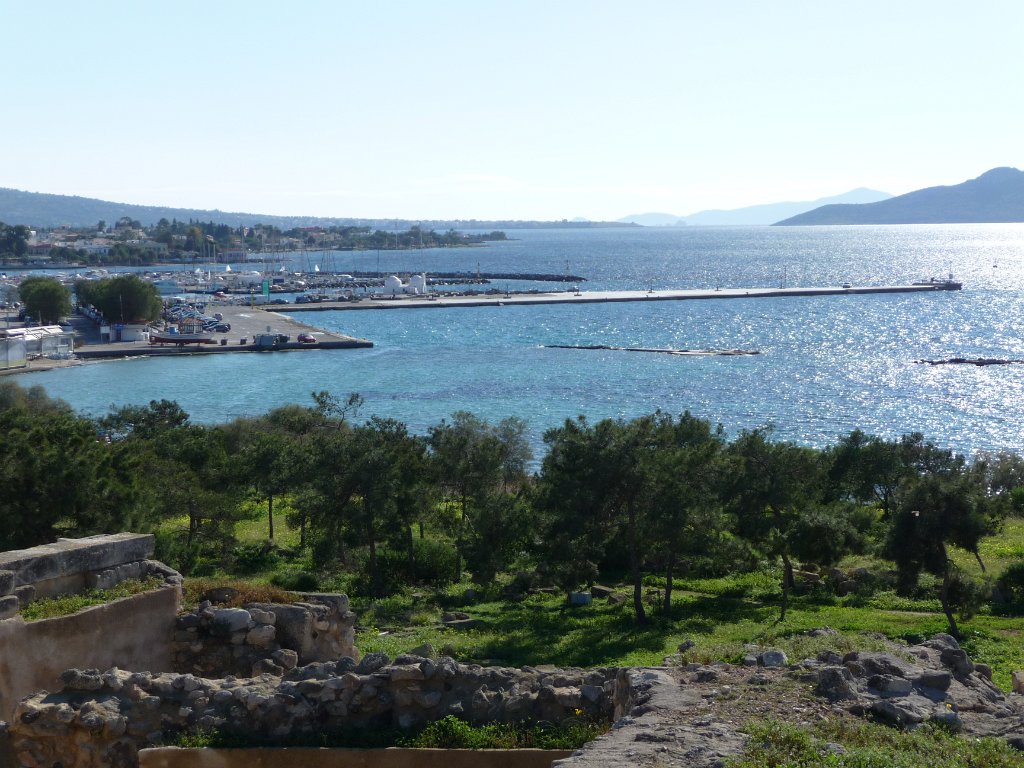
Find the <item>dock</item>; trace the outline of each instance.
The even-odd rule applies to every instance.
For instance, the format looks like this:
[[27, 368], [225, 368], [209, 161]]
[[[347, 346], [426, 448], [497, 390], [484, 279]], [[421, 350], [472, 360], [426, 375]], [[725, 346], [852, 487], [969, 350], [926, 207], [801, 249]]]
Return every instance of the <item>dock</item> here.
[[[372, 341], [332, 332], [298, 321], [279, 312], [277, 306], [270, 308], [218, 304], [216, 310], [223, 315], [223, 320], [231, 325], [230, 332], [213, 334], [216, 343], [156, 344], [138, 341], [102, 343], [98, 337], [98, 329], [86, 318], [78, 317], [74, 323], [77, 338], [85, 339], [86, 343], [74, 349], [75, 357], [81, 360], [113, 359], [146, 356], [170, 356], [186, 354], [220, 354], [250, 352], [327, 350], [373, 348]], [[260, 346], [256, 343], [256, 336], [270, 334], [287, 336], [288, 340], [276, 344], [271, 348]], [[297, 336], [301, 333], [311, 334], [315, 343], [298, 343]]]
[[362, 298], [358, 301], [323, 302], [312, 304], [289, 305], [285, 311], [289, 314], [316, 311], [472, 307], [515, 305], [579, 304], [594, 303], [672, 301], [726, 299], [779, 298], [817, 296], [833, 296], [911, 293], [929, 293], [961, 290], [961, 284], [950, 279], [910, 285], [770, 288], [738, 288], [630, 291], [585, 291], [580, 289], [558, 292], [519, 292], [515, 293], [495, 292], [474, 295], [432, 294], [409, 296]]

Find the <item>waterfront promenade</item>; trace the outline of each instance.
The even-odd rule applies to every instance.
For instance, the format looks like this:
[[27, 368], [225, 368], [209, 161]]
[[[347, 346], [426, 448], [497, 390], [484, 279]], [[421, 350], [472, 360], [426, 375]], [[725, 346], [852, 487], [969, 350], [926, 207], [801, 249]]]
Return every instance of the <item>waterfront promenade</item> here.
[[732, 299], [803, 297], [808, 296], [851, 296], [900, 293], [933, 293], [937, 291], [960, 290], [959, 283], [938, 281], [933, 283], [908, 285], [839, 287], [744, 288], [632, 291], [588, 291], [580, 289], [557, 292], [533, 293], [509, 293], [499, 292], [473, 295], [431, 294], [411, 296], [399, 294], [393, 297], [363, 298], [358, 301], [326, 302], [290, 305], [285, 311], [289, 313], [317, 311], [473, 307], [515, 305], [534, 305]]

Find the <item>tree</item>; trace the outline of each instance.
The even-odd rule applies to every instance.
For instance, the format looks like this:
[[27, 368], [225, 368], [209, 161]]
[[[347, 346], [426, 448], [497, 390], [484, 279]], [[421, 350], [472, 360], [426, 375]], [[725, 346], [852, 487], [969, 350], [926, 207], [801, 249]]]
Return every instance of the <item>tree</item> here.
[[645, 518], [651, 502], [651, 480], [647, 455], [654, 441], [654, 416], [648, 416], [630, 422], [603, 420], [592, 426], [582, 417], [547, 432], [544, 438], [549, 447], [538, 480], [538, 502], [547, 519], [544, 532], [545, 558], [555, 577], [567, 589], [576, 588], [581, 581], [593, 581], [597, 574], [597, 565], [613, 536], [625, 543], [633, 589], [633, 602], [637, 623], [646, 623], [646, 611], [643, 603], [641, 542], [644, 534]]
[[727, 526], [721, 500], [723, 469], [724, 434], [721, 426], [712, 430], [710, 423], [685, 412], [678, 420], [666, 415], [659, 415], [656, 420], [656, 449], [651, 454], [653, 485], [653, 497], [647, 522], [650, 545], [662, 558], [666, 581], [663, 609], [667, 614], [671, 607], [674, 574], [681, 555], [712, 556]]
[[525, 478], [525, 465], [530, 456], [524, 437], [525, 425], [518, 419], [507, 419], [497, 427], [467, 412], [455, 412], [450, 423], [443, 421], [438, 425], [429, 429], [427, 441], [431, 454], [431, 461], [437, 481], [446, 491], [447, 499], [458, 507], [458, 516], [454, 524], [458, 550], [455, 575], [457, 581], [461, 576], [463, 555], [469, 546], [469, 532], [472, 528], [474, 516], [500, 488], [508, 489], [520, 485]]
[[74, 414], [66, 404], [49, 399], [40, 391], [5, 386], [0, 391], [0, 432], [5, 436], [0, 442], [0, 550], [28, 547], [51, 542], [59, 535], [109, 532], [143, 527], [149, 520], [146, 506], [139, 503], [140, 467], [135, 456], [99, 439], [94, 424], [88, 419]]
[[47, 277], [27, 277], [21, 281], [17, 290], [24, 306], [26, 317], [44, 324], [50, 324], [57, 323], [63, 318], [70, 314], [72, 308], [69, 290], [56, 279]]
[[948, 552], [947, 545], [954, 545], [973, 552], [989, 529], [983, 510], [978, 504], [977, 489], [966, 477], [944, 477], [934, 473], [922, 477], [906, 491], [893, 518], [887, 544], [889, 556], [896, 562], [903, 588], [916, 583], [921, 570], [941, 577], [940, 598], [951, 636], [960, 637], [953, 611], [955, 602], [954, 588], [959, 576]]
[[[823, 464], [817, 451], [790, 443], [768, 441], [768, 430], [744, 431], [730, 446], [732, 469], [731, 507], [737, 516], [736, 533], [747, 540], [765, 556], [782, 561], [780, 622], [785, 619], [790, 591], [793, 585], [793, 558], [807, 551], [808, 543], [801, 538], [813, 518], [820, 522], [830, 519], [821, 514], [821, 495], [824, 477]], [[833, 537], [835, 542], [842, 542], [845, 536]], [[836, 557], [838, 553], [833, 551], [830, 556]]]
[[79, 303], [83, 305], [91, 305], [101, 312], [104, 317], [111, 321], [129, 323], [145, 323], [159, 319], [162, 308], [162, 302], [158, 289], [155, 285], [133, 274], [119, 276], [114, 278], [92, 281], [81, 280], [76, 282], [75, 288]]

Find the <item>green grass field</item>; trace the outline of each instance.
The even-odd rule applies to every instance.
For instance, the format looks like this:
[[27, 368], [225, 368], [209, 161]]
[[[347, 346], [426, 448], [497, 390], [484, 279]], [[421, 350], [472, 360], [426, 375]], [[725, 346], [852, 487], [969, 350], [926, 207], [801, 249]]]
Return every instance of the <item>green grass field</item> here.
[[[461, 661], [510, 665], [620, 666], [661, 664], [686, 639], [694, 642], [684, 658], [694, 661], [738, 661], [749, 644], [782, 648], [794, 660], [810, 656], [828, 646], [840, 651], [881, 647], [880, 637], [911, 643], [947, 629], [936, 598], [907, 599], [885, 590], [867, 597], [820, 595], [794, 596], [785, 622], [779, 622], [777, 572], [770, 570], [711, 579], [677, 580], [671, 612], [666, 615], [656, 606], [659, 577], [649, 577], [651, 623], [641, 627], [634, 622], [631, 601], [613, 606], [600, 599], [585, 607], [569, 608], [562, 595], [537, 594], [515, 603], [489, 596], [468, 603], [462, 597], [469, 581], [436, 590], [418, 586], [378, 601], [352, 594], [350, 576], [319, 573], [319, 589], [348, 591], [359, 616], [358, 648], [363, 652], [384, 651], [393, 657], [425, 643]], [[1011, 671], [1024, 668], [1024, 620], [1016, 616], [999, 616], [983, 610], [974, 618], [960, 622], [965, 647], [975, 660], [992, 665], [996, 684], [1009, 690]], [[1024, 520], [1011, 519], [1001, 534], [985, 541], [981, 551], [990, 576], [996, 577], [1009, 565], [1024, 559]], [[266, 540], [267, 526], [264, 506], [236, 528], [241, 544], [256, 545]], [[463, 633], [439, 627], [442, 610], [460, 609], [486, 622], [484, 627]], [[287, 527], [284, 504], [276, 504], [275, 542], [286, 549], [298, 546], [298, 532]], [[280, 562], [274, 570], [250, 573], [246, 578], [264, 584], [281, 571], [311, 568], [307, 558]], [[980, 576], [980, 568], [972, 553], [957, 551], [953, 558], [966, 571]], [[886, 564], [859, 557], [843, 565], [882, 569]], [[804, 633], [826, 626], [840, 634], [829, 638], [810, 638]]]

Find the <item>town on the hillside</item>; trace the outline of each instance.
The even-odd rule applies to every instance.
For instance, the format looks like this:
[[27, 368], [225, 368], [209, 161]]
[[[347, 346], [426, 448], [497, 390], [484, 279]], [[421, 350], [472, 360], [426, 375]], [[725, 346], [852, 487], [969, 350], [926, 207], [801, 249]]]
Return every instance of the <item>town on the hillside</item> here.
[[35, 230], [26, 225], [10, 225], [0, 222], [0, 264], [7, 267], [86, 266], [138, 266], [181, 263], [240, 263], [262, 260], [263, 254], [307, 250], [388, 250], [414, 248], [459, 247], [506, 239], [501, 231], [468, 234], [451, 229], [441, 233], [415, 225], [404, 231], [372, 230], [368, 227], [312, 226], [282, 230], [272, 225], [233, 227], [219, 223], [160, 219], [154, 226], [145, 226], [137, 220], [123, 217], [112, 223], [100, 221], [93, 227], [61, 227], [49, 230]]

